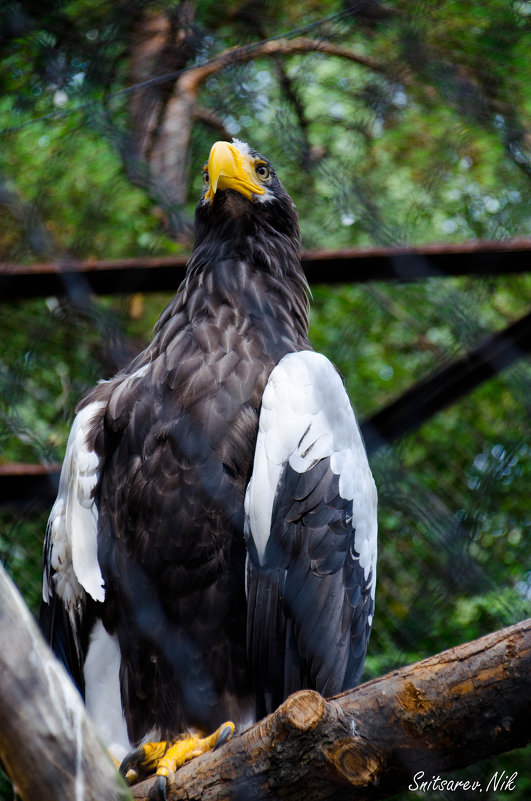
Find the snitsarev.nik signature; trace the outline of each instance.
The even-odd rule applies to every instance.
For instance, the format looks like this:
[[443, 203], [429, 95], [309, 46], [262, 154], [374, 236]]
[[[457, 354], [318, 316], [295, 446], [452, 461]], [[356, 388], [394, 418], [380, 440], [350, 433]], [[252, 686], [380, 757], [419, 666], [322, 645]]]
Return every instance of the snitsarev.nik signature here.
[[515, 790], [518, 776], [517, 771], [510, 775], [503, 771], [496, 772], [489, 778], [487, 783], [474, 779], [460, 779], [444, 778], [438, 775], [433, 775], [427, 779], [424, 771], [419, 771], [413, 775], [412, 781], [408, 786], [409, 791], [424, 792], [435, 792], [433, 791], [449, 792], [461, 790], [476, 792], [491, 791], [498, 792]]

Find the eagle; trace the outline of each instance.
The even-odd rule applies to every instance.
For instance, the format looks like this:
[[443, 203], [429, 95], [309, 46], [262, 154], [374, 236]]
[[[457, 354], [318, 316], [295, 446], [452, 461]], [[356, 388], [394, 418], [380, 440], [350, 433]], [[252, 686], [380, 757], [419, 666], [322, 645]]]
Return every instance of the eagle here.
[[268, 160], [239, 140], [215, 142], [203, 170], [204, 188], [195, 212], [195, 243], [179, 291], [160, 316], [150, 344], [120, 372], [92, 388], [79, 403], [66, 448], [57, 497], [48, 522], [43, 552], [43, 597], [39, 622], [47, 639], [77, 685], [101, 739], [124, 772], [156, 771], [162, 798], [168, 773], [191, 756], [224, 742], [236, 726], [239, 731], [274, 710], [292, 692], [309, 687], [328, 697], [359, 683], [373, 617], [376, 573], [377, 495], [360, 431], [340, 374], [325, 356], [314, 351], [308, 339], [310, 291], [300, 262], [301, 242], [296, 208]]

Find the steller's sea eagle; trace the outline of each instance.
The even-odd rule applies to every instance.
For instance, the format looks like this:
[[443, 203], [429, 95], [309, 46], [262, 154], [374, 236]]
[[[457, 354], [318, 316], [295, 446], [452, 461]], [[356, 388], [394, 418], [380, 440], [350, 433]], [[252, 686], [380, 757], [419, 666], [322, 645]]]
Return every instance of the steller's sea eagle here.
[[204, 749], [224, 739], [235, 725], [241, 728], [276, 708], [292, 691], [311, 687], [327, 697], [355, 685], [360, 679], [373, 617], [376, 570], [376, 492], [359, 429], [340, 376], [327, 358], [313, 351], [308, 339], [308, 286], [300, 264], [300, 235], [295, 207], [268, 161], [241, 141], [215, 143], [203, 171], [205, 187], [195, 213], [195, 243], [183, 283], [157, 323], [152, 343], [112, 379], [98, 383], [81, 401], [68, 441], [57, 499], [51, 512], [44, 547], [41, 628], [81, 691], [97, 731], [117, 762], [127, 756], [124, 769], [142, 770], [142, 761], [156, 765], [165, 748], [157, 742], [178, 743], [157, 766], [162, 795], [168, 772], [201, 749], [196, 738], [218, 730], [204, 741]]

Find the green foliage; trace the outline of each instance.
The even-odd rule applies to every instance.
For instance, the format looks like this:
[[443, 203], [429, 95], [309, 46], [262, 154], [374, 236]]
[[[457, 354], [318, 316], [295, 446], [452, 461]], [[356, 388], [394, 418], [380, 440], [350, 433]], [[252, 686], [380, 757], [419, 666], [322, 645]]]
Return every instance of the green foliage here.
[[[12, 258], [18, 261], [30, 260], [32, 255], [28, 250], [28, 236], [38, 236], [40, 227], [73, 258], [113, 259], [127, 253], [135, 257], [156, 252], [174, 252], [177, 248], [161, 230], [160, 217], [144, 192], [131, 186], [125, 175], [119, 158], [111, 143], [91, 131], [76, 114], [57, 120], [38, 121], [24, 128], [10, 140], [10, 147], [0, 150], [0, 174], [15, 176], [11, 181], [21, 199], [29, 207], [38, 210], [38, 219], [32, 219], [29, 213], [19, 231], [13, 230], [13, 217], [9, 207], [0, 224], [0, 241], [4, 258]], [[8, 108], [9, 98], [0, 103], [0, 113]]]

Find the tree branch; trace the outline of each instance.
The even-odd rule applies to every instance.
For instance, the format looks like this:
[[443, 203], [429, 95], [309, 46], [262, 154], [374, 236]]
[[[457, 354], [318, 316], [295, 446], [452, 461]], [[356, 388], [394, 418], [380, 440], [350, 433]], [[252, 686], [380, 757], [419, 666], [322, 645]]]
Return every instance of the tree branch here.
[[0, 564], [0, 758], [23, 801], [125, 801], [131, 797], [89, 721], [81, 698], [65, 671], [49, 650], [23, 600]]
[[[327, 701], [313, 691], [302, 691], [290, 697], [276, 712], [231, 741], [219, 751], [199, 757], [179, 770], [168, 789], [168, 801], [220, 801], [229, 797], [249, 801], [284, 798], [294, 801], [307, 801], [310, 792], [312, 801], [383, 799], [412, 784], [421, 771], [426, 778], [472, 764], [480, 759], [525, 745], [531, 738], [531, 619], [391, 673]], [[137, 801], [151, 799], [152, 778], [131, 788]]]
[[[204, 755], [183, 766], [170, 781], [167, 801], [220, 801], [227, 798], [249, 801], [284, 798], [296, 801], [335, 801], [383, 799], [412, 784], [420, 773], [429, 778], [531, 742], [531, 619], [390, 673], [327, 701], [309, 689], [293, 695], [274, 713], [213, 753]], [[27, 608], [0, 565], [0, 757], [24, 801], [60, 801], [125, 801], [129, 796], [96, 736], [79, 697], [64, 670], [46, 646]], [[133, 797], [140, 801], [155, 798], [153, 777], [131, 788]]]
[[231, 48], [224, 51], [204, 64], [189, 69], [181, 75], [178, 82], [182, 91], [196, 94], [200, 85], [206, 81], [210, 76], [231, 65], [246, 63], [253, 59], [283, 55], [292, 55], [311, 52], [324, 53], [351, 61], [379, 73], [385, 73], [387, 68], [384, 64], [368, 57], [355, 52], [347, 47], [325, 40], [298, 37], [294, 39], [274, 39], [247, 46]]

